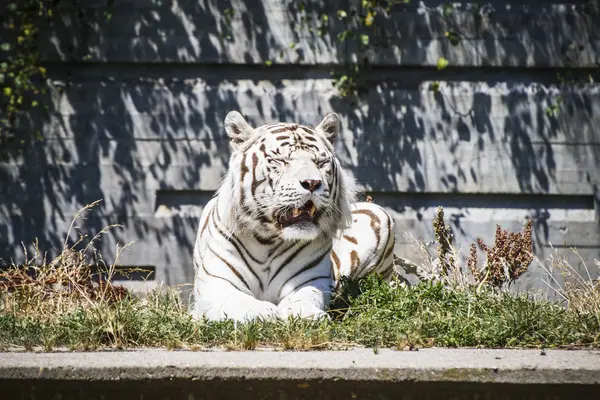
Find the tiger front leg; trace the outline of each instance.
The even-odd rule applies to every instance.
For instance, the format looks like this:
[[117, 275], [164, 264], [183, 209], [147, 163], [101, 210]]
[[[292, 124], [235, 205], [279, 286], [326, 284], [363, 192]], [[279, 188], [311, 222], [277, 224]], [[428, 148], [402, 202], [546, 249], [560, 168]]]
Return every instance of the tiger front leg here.
[[331, 296], [331, 288], [332, 280], [323, 278], [315, 281], [310, 284], [295, 290], [281, 300], [277, 307], [278, 311], [278, 316], [285, 319], [291, 316], [310, 319], [330, 318], [325, 310], [329, 307]]

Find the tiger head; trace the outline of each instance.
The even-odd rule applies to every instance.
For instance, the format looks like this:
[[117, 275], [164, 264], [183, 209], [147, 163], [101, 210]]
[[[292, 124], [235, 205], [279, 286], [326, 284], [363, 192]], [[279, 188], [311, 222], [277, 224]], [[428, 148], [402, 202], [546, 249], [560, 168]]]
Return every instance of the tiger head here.
[[329, 114], [314, 128], [291, 123], [278, 123], [252, 128], [238, 112], [232, 111], [225, 117], [225, 127], [232, 149], [228, 172], [219, 191], [219, 198], [228, 203], [229, 216], [234, 230], [250, 233], [260, 240], [313, 240], [320, 237], [333, 237], [336, 231], [349, 225], [351, 218], [350, 204], [354, 199], [354, 180], [342, 167], [334, 153], [333, 144], [340, 131], [340, 119], [335, 113]]

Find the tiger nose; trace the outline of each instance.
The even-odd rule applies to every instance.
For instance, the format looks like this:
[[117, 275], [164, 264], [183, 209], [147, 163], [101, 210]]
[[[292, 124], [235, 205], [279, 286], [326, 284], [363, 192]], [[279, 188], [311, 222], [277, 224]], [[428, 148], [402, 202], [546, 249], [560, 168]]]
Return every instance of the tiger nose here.
[[313, 192], [316, 190], [321, 186], [322, 182], [323, 181], [319, 180], [307, 179], [308, 180], [304, 180], [300, 181], [302, 187], [306, 190]]

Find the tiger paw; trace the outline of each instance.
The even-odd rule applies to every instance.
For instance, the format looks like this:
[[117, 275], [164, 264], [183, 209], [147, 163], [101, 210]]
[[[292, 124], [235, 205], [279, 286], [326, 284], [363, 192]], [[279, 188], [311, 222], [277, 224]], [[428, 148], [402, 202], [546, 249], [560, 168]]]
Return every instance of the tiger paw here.
[[258, 319], [265, 320], [276, 319], [279, 313], [277, 307], [271, 303], [265, 302], [261, 302], [253, 307], [252, 309], [247, 310], [243, 318], [246, 321]]
[[290, 316], [313, 320], [326, 319], [330, 320], [331, 319], [327, 313], [323, 310], [311, 304], [294, 303], [290, 303], [285, 305], [280, 305], [278, 308], [278, 316], [283, 319], [289, 318]]

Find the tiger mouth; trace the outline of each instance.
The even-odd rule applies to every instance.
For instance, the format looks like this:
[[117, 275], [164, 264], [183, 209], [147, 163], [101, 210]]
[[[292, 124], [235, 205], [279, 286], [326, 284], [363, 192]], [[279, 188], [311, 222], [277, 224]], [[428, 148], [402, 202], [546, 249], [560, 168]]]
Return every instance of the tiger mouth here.
[[310, 222], [313, 222], [315, 214], [317, 210], [316, 205], [310, 200], [303, 205], [303, 206], [299, 208], [295, 208], [289, 212], [282, 214], [278, 217], [277, 221], [281, 228], [284, 228], [292, 225]]

